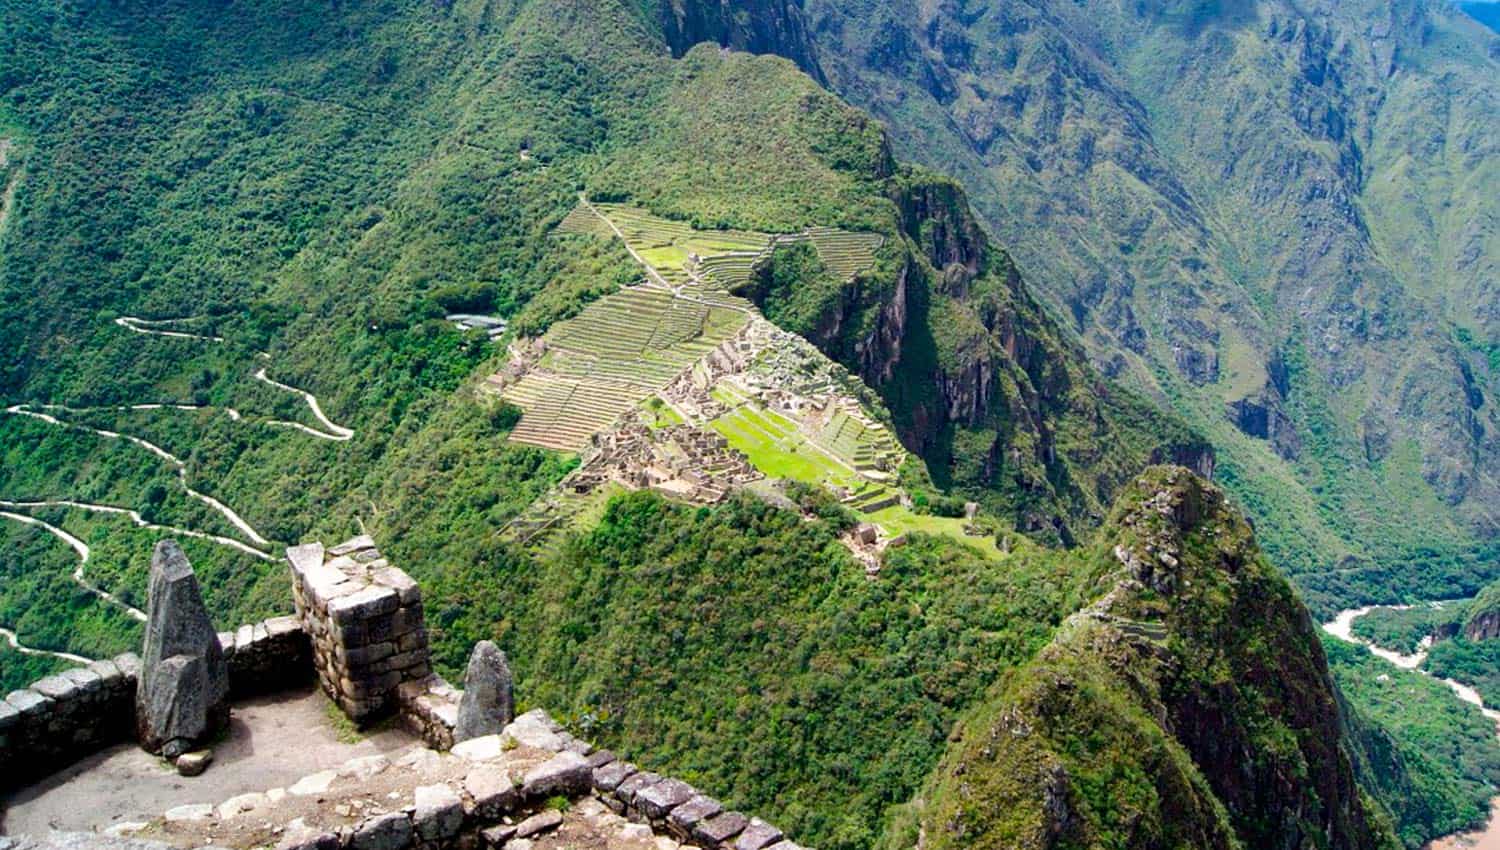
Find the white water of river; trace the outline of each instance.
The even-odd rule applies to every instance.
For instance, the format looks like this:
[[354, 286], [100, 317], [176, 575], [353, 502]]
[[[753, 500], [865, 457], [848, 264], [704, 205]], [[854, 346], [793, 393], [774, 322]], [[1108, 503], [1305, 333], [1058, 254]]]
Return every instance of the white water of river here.
[[[1426, 658], [1431, 639], [1425, 638], [1416, 654], [1404, 654], [1376, 646], [1352, 633], [1353, 621], [1377, 608], [1408, 610], [1411, 605], [1392, 605], [1388, 606], [1370, 606], [1342, 611], [1333, 620], [1323, 624], [1323, 629], [1340, 640], [1365, 647], [1373, 654], [1400, 668], [1430, 675], [1419, 668]], [[1489, 820], [1480, 830], [1447, 836], [1429, 843], [1425, 850], [1500, 850], [1500, 796], [1492, 800]], [[1484, 715], [1495, 724], [1500, 737], [1500, 712], [1485, 706], [1479, 694], [1471, 687], [1451, 679], [1441, 679], [1460, 699], [1480, 708]]]

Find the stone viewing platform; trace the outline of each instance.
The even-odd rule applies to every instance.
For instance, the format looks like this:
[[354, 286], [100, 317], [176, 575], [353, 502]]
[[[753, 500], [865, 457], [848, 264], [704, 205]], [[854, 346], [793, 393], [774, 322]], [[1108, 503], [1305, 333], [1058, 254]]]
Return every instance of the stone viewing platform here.
[[141, 847], [221, 847], [230, 850], [271, 847], [281, 850], [398, 850], [402, 848], [481, 847], [534, 850], [592, 847], [626, 850], [676, 850], [682, 846], [720, 850], [801, 850], [770, 824], [730, 810], [686, 783], [643, 771], [605, 751], [595, 751], [537, 710], [518, 717], [500, 733], [468, 740], [445, 754], [416, 745], [390, 754], [361, 757], [309, 774], [286, 786], [241, 794], [216, 803], [178, 805], [147, 821], [115, 827], [110, 834], [142, 842]]
[[[513, 718], [512, 680], [504, 652], [486, 640], [474, 648], [462, 692], [431, 672], [419, 587], [362, 536], [327, 549], [318, 543], [289, 548], [297, 614], [214, 634], [191, 603], [197, 584], [175, 544], [159, 545], [152, 578], [172, 591], [153, 594], [154, 637], [145, 647], [160, 669], [157, 698], [143, 699], [144, 664], [132, 654], [48, 678], [0, 700], [0, 785], [14, 790], [0, 801], [0, 834], [0, 850], [106, 846], [123, 850], [217, 847], [227, 850], [438, 850], [442, 848], [665, 850], [801, 850], [770, 823], [736, 812], [682, 781], [641, 769], [574, 737], [539, 709]], [[158, 733], [214, 713], [222, 689], [230, 695], [228, 730], [212, 740]], [[150, 729], [156, 745], [179, 740], [205, 748], [181, 753], [175, 766], [140, 749]]]

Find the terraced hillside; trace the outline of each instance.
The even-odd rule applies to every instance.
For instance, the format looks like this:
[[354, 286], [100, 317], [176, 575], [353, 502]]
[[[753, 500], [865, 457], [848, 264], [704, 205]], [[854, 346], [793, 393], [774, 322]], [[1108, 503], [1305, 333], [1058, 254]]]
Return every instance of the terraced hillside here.
[[626, 204], [593, 203], [584, 198], [560, 223], [554, 232], [622, 240], [646, 273], [646, 282], [606, 296], [587, 306], [579, 315], [556, 324], [542, 339], [542, 356], [523, 374], [512, 380], [494, 379], [487, 385], [525, 412], [510, 439], [523, 444], [566, 451], [582, 451], [592, 437], [672, 381], [742, 327], [756, 308], [732, 293], [778, 245], [809, 241], [825, 256], [829, 267], [848, 277], [869, 269], [883, 236], [824, 227], [809, 228], [800, 233], [774, 235], [744, 230], [701, 230]]

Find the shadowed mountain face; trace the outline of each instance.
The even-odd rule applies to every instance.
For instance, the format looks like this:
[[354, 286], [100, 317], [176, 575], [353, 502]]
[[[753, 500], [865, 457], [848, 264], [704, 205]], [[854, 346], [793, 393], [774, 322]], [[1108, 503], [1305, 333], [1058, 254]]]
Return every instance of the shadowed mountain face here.
[[[1278, 2], [1146, 3], [809, 0], [804, 10], [831, 86], [889, 123], [898, 154], [953, 172], [965, 183], [983, 220], [1102, 368], [1187, 414], [1220, 448], [1220, 476], [1250, 508], [1272, 556], [1292, 572], [1319, 571], [1345, 558], [1345, 570], [1399, 561], [1434, 545], [1452, 560], [1500, 527], [1500, 289], [1496, 277], [1496, 80], [1500, 40], [1466, 15], [1423, 0], [1295, 3]], [[1404, 579], [1368, 576], [1333, 593], [1381, 592]]]

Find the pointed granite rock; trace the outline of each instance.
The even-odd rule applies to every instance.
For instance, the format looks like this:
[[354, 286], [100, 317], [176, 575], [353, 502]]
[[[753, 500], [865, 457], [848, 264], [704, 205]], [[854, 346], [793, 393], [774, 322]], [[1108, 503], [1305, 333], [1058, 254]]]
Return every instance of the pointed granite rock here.
[[500, 733], [514, 718], [513, 679], [504, 653], [492, 641], [484, 640], [475, 645], [467, 667], [454, 735], [454, 742]]
[[153, 554], [149, 583], [148, 614], [137, 697], [137, 732], [142, 747], [171, 759], [206, 742], [228, 723], [228, 670], [219, 640], [204, 604], [196, 577], [184, 553], [174, 540], [162, 540]]

